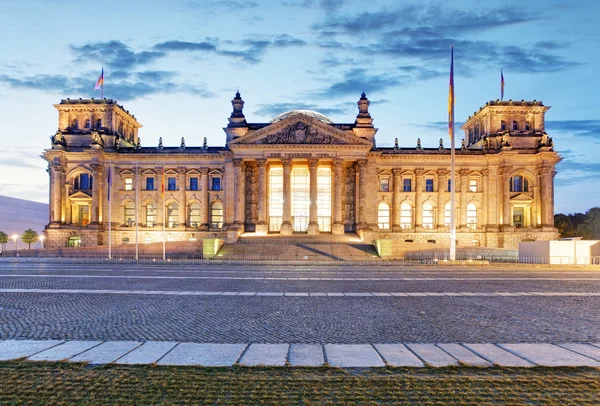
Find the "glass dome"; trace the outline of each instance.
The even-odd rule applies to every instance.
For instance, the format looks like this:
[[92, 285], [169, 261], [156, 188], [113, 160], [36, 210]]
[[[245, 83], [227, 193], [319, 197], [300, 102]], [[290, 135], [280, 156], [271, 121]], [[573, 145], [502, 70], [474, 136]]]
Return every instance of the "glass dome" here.
[[286, 112], [282, 113], [275, 117], [270, 123], [275, 123], [295, 115], [305, 115], [323, 122], [329, 124], [333, 124], [333, 121], [326, 116], [313, 110], [297, 109]]

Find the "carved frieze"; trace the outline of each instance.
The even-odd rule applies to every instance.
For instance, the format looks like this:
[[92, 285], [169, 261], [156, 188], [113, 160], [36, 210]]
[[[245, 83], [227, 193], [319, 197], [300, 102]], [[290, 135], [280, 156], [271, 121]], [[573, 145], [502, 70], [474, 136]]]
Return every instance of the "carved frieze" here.
[[319, 130], [311, 125], [299, 121], [296, 123], [287, 127], [279, 132], [268, 135], [259, 142], [266, 144], [343, 144], [343, 141], [329, 134], [319, 132]]

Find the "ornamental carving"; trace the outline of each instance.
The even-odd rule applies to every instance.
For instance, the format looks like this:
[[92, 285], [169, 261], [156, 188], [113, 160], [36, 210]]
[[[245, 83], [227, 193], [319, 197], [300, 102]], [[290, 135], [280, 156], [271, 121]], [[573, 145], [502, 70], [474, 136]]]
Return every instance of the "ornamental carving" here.
[[460, 169], [458, 172], [461, 177], [465, 177], [465, 176], [469, 175], [470, 171], [469, 169]]
[[356, 189], [356, 171], [354, 166], [350, 165], [346, 171], [344, 201], [343, 207], [345, 214], [345, 221], [351, 224], [355, 224], [355, 211]]
[[262, 158], [264, 159], [257, 159], [257, 163], [258, 167], [266, 167], [267, 161], [267, 159], [266, 159]]
[[62, 173], [66, 173], [66, 168], [64, 165], [56, 164], [51, 164], [52, 168], [55, 172]]
[[104, 172], [104, 166], [100, 164], [90, 164], [90, 168], [94, 174], [95, 173], [100, 174]]
[[265, 144], [343, 144], [344, 142], [337, 138], [329, 134], [321, 133], [311, 125], [306, 124], [302, 122], [298, 122], [276, 133], [268, 135], [260, 141]]
[[246, 224], [256, 224], [258, 221], [258, 184], [257, 180], [258, 176], [258, 167], [248, 166], [245, 169], [245, 197], [244, 220]]

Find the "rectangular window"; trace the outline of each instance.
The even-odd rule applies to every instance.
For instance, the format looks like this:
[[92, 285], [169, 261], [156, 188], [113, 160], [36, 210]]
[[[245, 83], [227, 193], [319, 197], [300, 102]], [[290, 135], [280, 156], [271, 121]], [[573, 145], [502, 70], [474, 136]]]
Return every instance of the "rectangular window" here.
[[451, 192], [451, 179], [448, 179], [447, 184], [447, 192]]
[[317, 212], [319, 228], [319, 231], [324, 232], [331, 232], [332, 205], [331, 180], [331, 168], [318, 168], [317, 173]]
[[283, 167], [271, 167], [269, 171], [269, 231], [277, 232], [280, 231], [282, 221], [283, 209]]
[[469, 182], [469, 191], [472, 192], [477, 192], [477, 179], [470, 179]]
[[380, 181], [380, 191], [383, 192], [389, 192], [389, 178], [381, 178]]
[[198, 191], [198, 179], [197, 177], [194, 177], [190, 178], [190, 186], [189, 184], [190, 191]]
[[67, 242], [67, 246], [70, 247], [80, 247], [81, 245], [81, 237], [69, 237]]
[[403, 191], [406, 192], [411, 192], [411, 179], [404, 179], [403, 182]]
[[153, 177], [149, 177], [147, 178], [146, 179], [146, 189], [147, 191], [151, 191], [155, 190], [154, 185], [154, 179]]
[[212, 177], [212, 186], [211, 190], [214, 191], [220, 191], [221, 189], [221, 178], [219, 177]]
[[169, 177], [168, 179], [167, 190], [172, 191], [173, 191], [177, 190], [176, 185], [176, 177]]
[[433, 179], [426, 179], [425, 182], [426, 182], [425, 187], [425, 191], [428, 192], [433, 192], [434, 190], [434, 183]]
[[126, 191], [130, 191], [133, 190], [133, 179], [131, 178], [125, 178], [125, 189]]

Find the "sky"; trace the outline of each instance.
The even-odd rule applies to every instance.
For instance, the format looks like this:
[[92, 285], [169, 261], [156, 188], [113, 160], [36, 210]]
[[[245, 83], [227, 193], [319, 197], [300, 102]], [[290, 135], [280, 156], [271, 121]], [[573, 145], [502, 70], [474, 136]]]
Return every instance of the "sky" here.
[[48, 176], [40, 154], [51, 145], [49, 138], [57, 129], [58, 114], [52, 105], [64, 98], [100, 98], [94, 86], [103, 66], [105, 74], [104, 97], [117, 100], [143, 124], [140, 134], [143, 146], [154, 146], [162, 136], [165, 146], [178, 146], [182, 135], [188, 146], [200, 146], [204, 136], [212, 146], [223, 146], [232, 97], [238, 89], [245, 101], [244, 113], [248, 122], [268, 122], [279, 113], [298, 108], [317, 110], [337, 122], [354, 122], [359, 96], [364, 90], [371, 101], [370, 112], [378, 129], [377, 146], [392, 146], [397, 137], [401, 146], [414, 147], [419, 137], [424, 147], [437, 147], [440, 137], [447, 141], [446, 126], [450, 45], [455, 47], [456, 120], [460, 123], [488, 101], [500, 98], [500, 68], [505, 76], [505, 100], [540, 100], [551, 107], [546, 116], [546, 128], [563, 160], [556, 169], [555, 213], [583, 212], [600, 204], [600, 111], [595, 99], [600, 92], [600, 0], [459, 1], [345, 0], [191, 0], [183, 1], [111, 0], [74, 2], [63, 0], [0, 0], [0, 111], [3, 127], [0, 136], [0, 195], [48, 202]]

